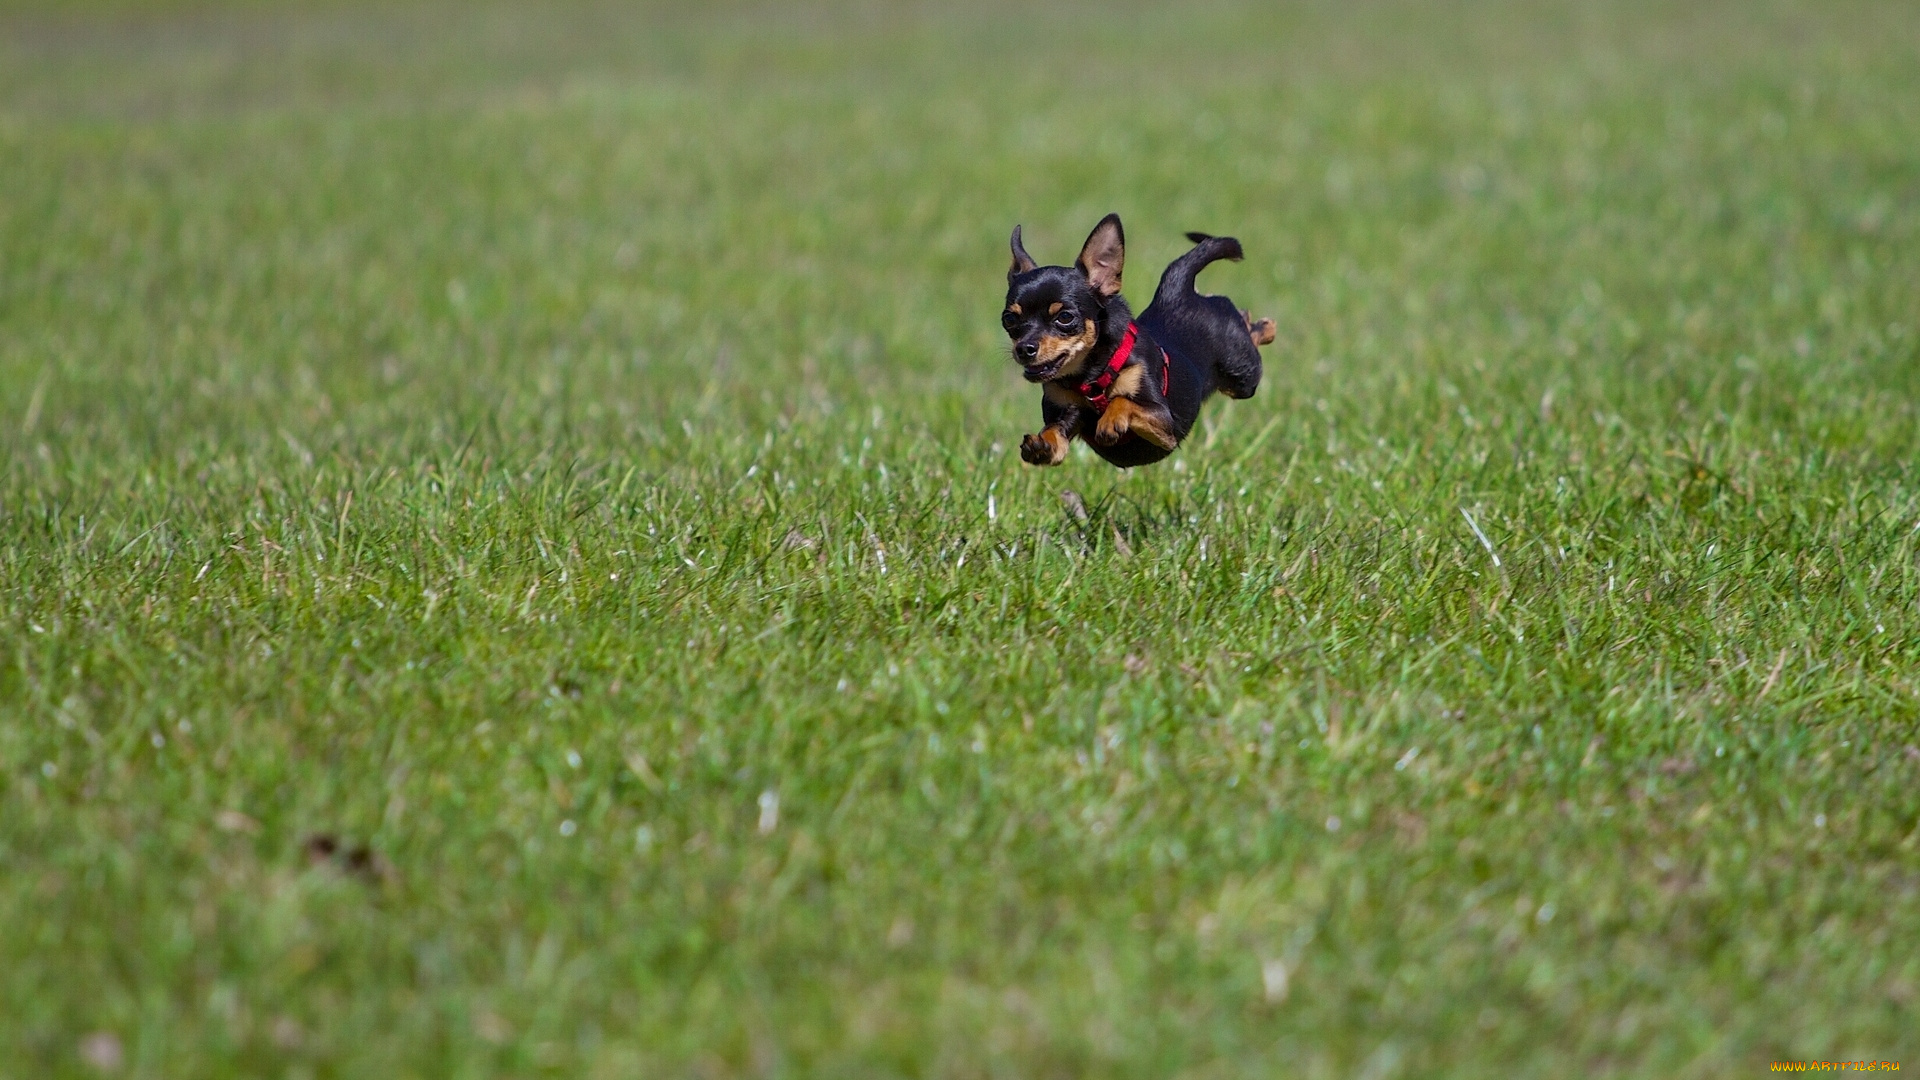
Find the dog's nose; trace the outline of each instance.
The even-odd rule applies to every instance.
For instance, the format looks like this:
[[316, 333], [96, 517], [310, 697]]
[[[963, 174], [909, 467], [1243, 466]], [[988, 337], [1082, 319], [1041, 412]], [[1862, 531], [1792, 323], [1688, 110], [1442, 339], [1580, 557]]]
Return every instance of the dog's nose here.
[[1024, 361], [1028, 361], [1033, 359], [1037, 356], [1038, 346], [1036, 342], [1024, 342], [1016, 346], [1016, 354]]

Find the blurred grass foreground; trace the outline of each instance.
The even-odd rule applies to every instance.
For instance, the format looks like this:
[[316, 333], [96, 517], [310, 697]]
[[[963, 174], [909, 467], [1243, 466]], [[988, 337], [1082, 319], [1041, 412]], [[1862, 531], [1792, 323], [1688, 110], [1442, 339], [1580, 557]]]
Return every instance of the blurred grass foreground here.
[[[1920, 7], [1904, 0], [1318, 2], [1287, 5], [101, 3], [0, 7], [0, 927], [0, 1077], [1745, 1077], [1783, 1059], [1920, 1061], [1920, 428]], [[1239, 236], [1250, 256], [1202, 281], [1281, 325], [1258, 398], [1217, 404], [1171, 463], [1123, 474], [1083, 455], [1041, 472], [1011, 452], [1039, 418], [996, 327], [1012, 224], [1044, 261], [1066, 261], [1106, 210], [1126, 219], [1136, 305], [1189, 228]]]

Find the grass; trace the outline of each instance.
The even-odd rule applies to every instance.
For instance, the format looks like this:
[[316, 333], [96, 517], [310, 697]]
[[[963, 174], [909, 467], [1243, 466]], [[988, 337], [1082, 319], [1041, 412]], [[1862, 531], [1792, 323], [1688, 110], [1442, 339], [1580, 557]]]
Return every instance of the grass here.
[[[1490, 3], [1280, 8], [574, 7], [12, 5], [0, 18], [0, 917], [0, 1076], [1363, 1076], [1746, 1076], [1781, 1058], [1920, 1060], [1920, 426], [1920, 13], [1903, 3]], [[1127, 220], [1135, 298], [1191, 228], [1239, 235], [1251, 256], [1205, 279], [1282, 326], [1257, 399], [1216, 404], [1172, 463], [1123, 475], [1082, 453], [1052, 472], [1022, 467], [1013, 448], [1039, 417], [995, 326], [1011, 224], [1043, 260], [1064, 260], [1105, 210]]]

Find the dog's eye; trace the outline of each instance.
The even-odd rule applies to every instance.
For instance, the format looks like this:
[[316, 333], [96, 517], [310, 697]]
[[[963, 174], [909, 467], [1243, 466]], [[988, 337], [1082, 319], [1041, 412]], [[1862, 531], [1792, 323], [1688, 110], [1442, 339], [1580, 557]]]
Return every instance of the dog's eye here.
[[1063, 311], [1056, 316], [1056, 323], [1063, 328], [1071, 328], [1076, 324], [1077, 320], [1075, 315], [1071, 312]]
[[1004, 311], [1001, 320], [1004, 329], [1011, 331], [1019, 324], [1019, 318], [1010, 311]]

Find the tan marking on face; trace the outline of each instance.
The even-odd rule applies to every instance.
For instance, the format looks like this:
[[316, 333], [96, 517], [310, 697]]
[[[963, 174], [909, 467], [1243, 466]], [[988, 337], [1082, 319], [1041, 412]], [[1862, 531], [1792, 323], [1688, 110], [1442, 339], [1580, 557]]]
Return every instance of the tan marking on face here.
[[1024, 314], [1021, 307], [1017, 302], [1007, 307], [1007, 311], [1018, 317]]
[[1062, 361], [1058, 377], [1077, 373], [1084, 365], [1086, 357], [1097, 340], [1097, 328], [1091, 320], [1086, 320], [1081, 333], [1073, 336], [1042, 334], [1039, 343], [1039, 353], [1033, 365], [1042, 365]]
[[1164, 450], [1173, 450], [1178, 444], [1178, 440], [1166, 425], [1159, 410], [1148, 410], [1126, 397], [1115, 397], [1109, 404], [1096, 426], [1096, 440], [1103, 445], [1112, 445], [1128, 434], [1133, 434]]
[[1057, 314], [1064, 306], [1063, 302], [1056, 301], [1049, 306], [1048, 311], [1049, 316]]

